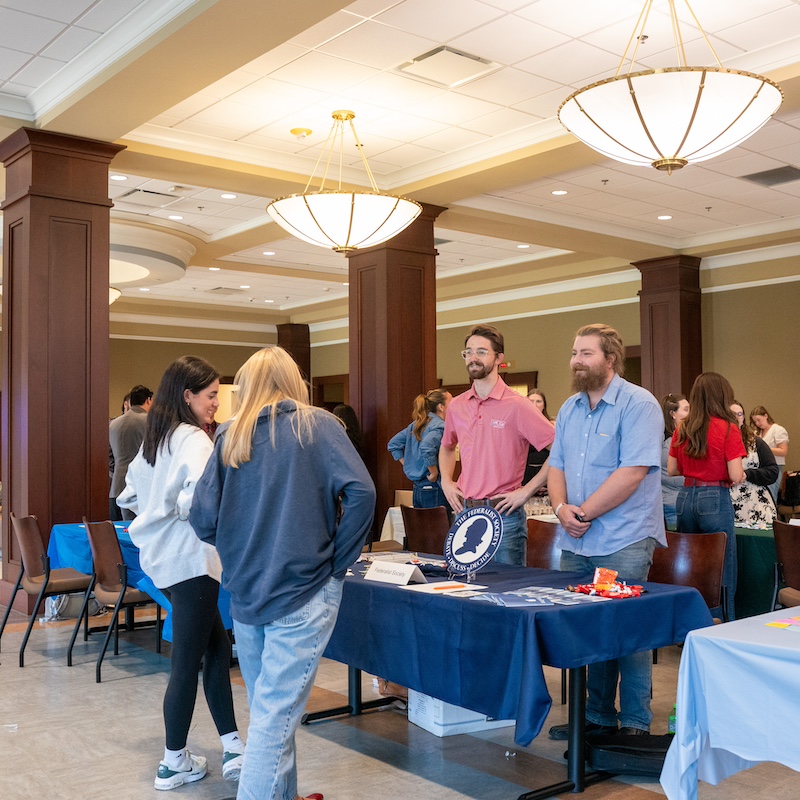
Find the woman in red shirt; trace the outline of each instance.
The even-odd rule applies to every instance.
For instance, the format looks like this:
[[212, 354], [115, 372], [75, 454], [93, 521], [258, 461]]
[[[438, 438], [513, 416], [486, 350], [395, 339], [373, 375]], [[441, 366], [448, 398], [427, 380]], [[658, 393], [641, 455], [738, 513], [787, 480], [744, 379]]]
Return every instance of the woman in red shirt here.
[[725, 531], [727, 539], [723, 577], [723, 609], [728, 619], [734, 619], [734, 600], [738, 567], [737, 563], [733, 508], [729, 490], [731, 485], [742, 483], [746, 479], [741, 460], [746, 454], [736, 419], [730, 409], [734, 396], [731, 385], [721, 374], [710, 372], [697, 376], [689, 396], [690, 412], [673, 434], [668, 461], [668, 474], [672, 476], [680, 475], [684, 476], [684, 486], [679, 492], [676, 503], [678, 532], [707, 533]]

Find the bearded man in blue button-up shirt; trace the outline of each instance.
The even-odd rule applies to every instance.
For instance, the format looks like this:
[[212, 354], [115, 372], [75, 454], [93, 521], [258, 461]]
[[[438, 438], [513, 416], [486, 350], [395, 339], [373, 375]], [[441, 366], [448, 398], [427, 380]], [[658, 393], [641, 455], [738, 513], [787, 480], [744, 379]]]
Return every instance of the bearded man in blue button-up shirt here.
[[[650, 392], [623, 379], [624, 346], [618, 332], [604, 324], [584, 325], [576, 334], [571, 360], [573, 394], [559, 411], [550, 459], [549, 494], [560, 522], [561, 569], [592, 575], [596, 566], [617, 570], [619, 580], [636, 585], [647, 579], [655, 546], [666, 546], [660, 479], [660, 452], [664, 421], [659, 404]], [[650, 732], [651, 653], [644, 652], [589, 666], [587, 682], [586, 736], [616, 733], [635, 735]], [[551, 728], [550, 738], [567, 739], [567, 726]], [[618, 678], [620, 694], [619, 714], [615, 704]]]

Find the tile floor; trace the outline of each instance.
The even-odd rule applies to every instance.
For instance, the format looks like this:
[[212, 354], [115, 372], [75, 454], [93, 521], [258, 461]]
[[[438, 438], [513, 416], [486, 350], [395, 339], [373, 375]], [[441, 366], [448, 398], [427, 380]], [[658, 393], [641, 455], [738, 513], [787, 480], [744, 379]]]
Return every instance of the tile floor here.
[[[152, 781], [163, 747], [161, 701], [167, 678], [168, 648], [161, 657], [154, 652], [151, 630], [124, 634], [120, 656], [107, 655], [103, 668], [103, 683], [94, 682], [94, 664], [99, 643], [77, 641], [73, 668], [66, 668], [65, 652], [72, 623], [36, 625], [27, 649], [25, 669], [18, 668], [17, 652], [24, 627], [16, 614], [3, 636], [0, 657], [0, 799], [48, 798], [52, 800], [145, 800], [165, 797], [153, 789]], [[550, 742], [544, 733], [526, 749], [513, 744], [513, 728], [439, 738], [409, 723], [403, 712], [390, 708], [355, 718], [337, 718], [302, 727], [298, 735], [300, 790], [305, 794], [322, 790], [327, 800], [402, 800], [413, 797], [428, 800], [514, 800], [528, 788], [564, 779], [563, 743]], [[717, 788], [701, 784], [700, 800], [793, 800], [800, 796], [800, 775], [778, 765], [765, 764], [733, 777]], [[209, 758], [209, 777], [173, 791], [170, 796], [207, 800], [220, 800], [234, 796], [236, 784], [226, 783], [220, 776], [220, 747], [207, 707], [199, 695], [189, 746]], [[679, 649], [662, 649], [655, 673], [653, 732], [663, 733], [674, 698]], [[584, 795], [587, 800], [655, 800], [663, 794], [656, 779], [616, 779], [591, 787]], [[340, 703], [346, 693], [346, 667], [323, 660], [309, 710]], [[234, 671], [234, 696], [241, 730], [247, 730], [246, 693], [238, 673]], [[554, 704], [547, 726], [566, 721], [565, 707]], [[547, 670], [552, 696], [559, 698], [560, 671]], [[364, 699], [374, 696], [372, 679], [364, 676]]]

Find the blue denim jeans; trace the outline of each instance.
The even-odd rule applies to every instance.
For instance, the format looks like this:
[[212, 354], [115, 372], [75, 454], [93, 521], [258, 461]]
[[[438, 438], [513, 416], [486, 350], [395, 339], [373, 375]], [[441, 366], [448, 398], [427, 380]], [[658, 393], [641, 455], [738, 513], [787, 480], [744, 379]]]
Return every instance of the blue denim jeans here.
[[733, 506], [728, 487], [685, 487], [680, 489], [676, 502], [677, 532], [708, 533], [723, 531], [727, 534], [727, 539], [723, 575], [723, 596], [728, 619], [735, 619], [734, 599], [737, 585], [738, 567]]
[[526, 565], [527, 535], [527, 517], [524, 506], [502, 516], [503, 522], [503, 534], [502, 539], [494, 559], [497, 563], [501, 563], [522, 566]]
[[412, 503], [414, 508], [432, 508], [438, 506], [444, 506], [449, 510], [450, 506], [442, 490], [440, 482], [432, 482], [425, 479], [414, 482], [413, 486]]
[[[586, 720], [605, 726], [615, 726], [618, 721], [621, 727], [631, 727], [649, 731], [652, 718], [650, 705], [652, 678], [652, 656], [650, 651], [644, 651], [613, 660], [589, 665], [587, 677], [587, 693]], [[591, 575], [596, 567], [606, 567], [617, 571], [620, 579], [630, 583], [640, 583], [647, 579], [656, 543], [654, 539], [648, 538], [608, 555], [587, 557], [563, 550], [560, 565], [562, 571], [576, 571]], [[619, 714], [615, 704], [618, 681], [619, 685]]]
[[250, 712], [246, 751], [236, 800], [293, 800], [298, 795], [295, 744], [295, 734], [313, 685], [318, 665], [332, 633], [337, 618], [344, 581], [332, 578], [303, 607], [285, 617], [264, 625], [247, 625], [234, 620], [234, 625], [239, 662], [247, 690]]

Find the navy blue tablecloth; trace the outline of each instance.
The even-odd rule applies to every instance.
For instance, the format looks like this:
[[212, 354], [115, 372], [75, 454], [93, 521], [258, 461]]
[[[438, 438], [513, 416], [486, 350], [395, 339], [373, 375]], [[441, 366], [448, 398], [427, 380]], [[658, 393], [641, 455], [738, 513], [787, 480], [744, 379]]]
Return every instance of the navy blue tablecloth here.
[[[574, 668], [680, 642], [690, 630], [712, 625], [712, 618], [699, 592], [690, 588], [647, 583], [643, 597], [563, 606], [508, 608], [472, 599], [426, 594], [363, 579], [360, 565], [355, 566], [356, 575], [346, 578], [341, 610], [326, 656], [448, 702], [500, 719], [516, 719], [515, 741], [525, 747], [540, 731], [552, 704], [541, 667]], [[500, 592], [528, 586], [560, 587], [588, 581], [590, 576], [492, 564], [477, 576], [478, 583]]]

